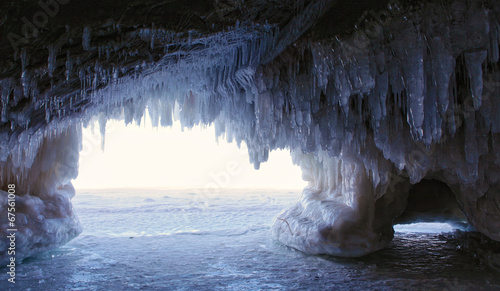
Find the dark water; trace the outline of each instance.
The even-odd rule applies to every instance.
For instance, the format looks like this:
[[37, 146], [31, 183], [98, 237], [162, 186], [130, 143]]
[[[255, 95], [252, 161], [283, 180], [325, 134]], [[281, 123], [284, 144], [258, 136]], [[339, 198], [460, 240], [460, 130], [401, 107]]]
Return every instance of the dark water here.
[[6, 276], [2, 273], [0, 287], [15, 290], [140, 290], [166, 289], [187, 290], [274, 290], [363, 289], [375, 290], [398, 289], [437, 290], [500, 290], [500, 275], [496, 273], [470, 251], [466, 251], [451, 234], [398, 232], [392, 244], [386, 249], [360, 259], [344, 259], [326, 256], [309, 256], [274, 242], [270, 236], [270, 227], [274, 215], [299, 195], [295, 192], [257, 191], [245, 190], [223, 193], [217, 197], [205, 197], [195, 192], [182, 193], [156, 190], [147, 192], [108, 190], [81, 192], [73, 201], [85, 230], [81, 236], [61, 248], [27, 260], [18, 267], [15, 288], [6, 281]]

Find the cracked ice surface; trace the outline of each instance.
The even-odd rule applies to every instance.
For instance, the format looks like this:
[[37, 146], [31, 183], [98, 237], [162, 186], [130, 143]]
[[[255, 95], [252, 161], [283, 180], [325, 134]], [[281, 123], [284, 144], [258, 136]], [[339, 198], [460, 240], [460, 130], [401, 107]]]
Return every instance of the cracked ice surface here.
[[[61, 197], [65, 211], [49, 211], [56, 217], [71, 218], [69, 199], [72, 195], [70, 180], [76, 176], [77, 158], [81, 140], [78, 126], [98, 119], [104, 137], [106, 119], [122, 119], [127, 123], [140, 121], [147, 107], [153, 126], [169, 126], [177, 116], [185, 127], [214, 122], [218, 136], [248, 145], [250, 161], [257, 167], [268, 159], [269, 150], [290, 148], [295, 163], [299, 164], [309, 185], [296, 203], [283, 211], [275, 220], [273, 235], [280, 242], [309, 253], [325, 253], [343, 256], [359, 256], [384, 248], [393, 238], [392, 220], [405, 210], [409, 187], [425, 178], [442, 181], [450, 187], [469, 222], [490, 238], [500, 241], [500, 150], [499, 46], [499, 4], [456, 1], [445, 4], [426, 3], [415, 7], [392, 5], [387, 10], [390, 17], [381, 23], [374, 20], [363, 23], [350, 35], [313, 41], [306, 36], [288, 44], [272, 61], [267, 60], [286, 39], [294, 40], [298, 37], [281, 37], [304, 33], [299, 30], [283, 31], [272, 25], [236, 26], [226, 31], [205, 35], [194, 32], [182, 36], [160, 29], [139, 29], [127, 33], [127, 42], [137, 49], [128, 50], [119, 44], [102, 40], [104, 30], [87, 26], [81, 29], [80, 56], [68, 48], [63, 37], [47, 48], [48, 62], [43, 68], [26, 69], [31, 57], [27, 50], [21, 50], [17, 59], [23, 69], [21, 76], [1, 79], [2, 123], [0, 149], [1, 184], [19, 183], [21, 193], [35, 193], [44, 204]], [[38, 229], [37, 214], [42, 207], [33, 202], [28, 211], [26, 229]], [[37, 240], [46, 241], [41, 233], [28, 237], [25, 254], [30, 254]], [[70, 218], [59, 231], [78, 234], [78, 228]], [[49, 87], [40, 84], [57, 75], [66, 76]], [[106, 24], [106, 33], [112, 35], [117, 28]], [[66, 242], [70, 236], [66, 236], [50, 246]], [[374, 25], [380, 29], [367, 30]]]

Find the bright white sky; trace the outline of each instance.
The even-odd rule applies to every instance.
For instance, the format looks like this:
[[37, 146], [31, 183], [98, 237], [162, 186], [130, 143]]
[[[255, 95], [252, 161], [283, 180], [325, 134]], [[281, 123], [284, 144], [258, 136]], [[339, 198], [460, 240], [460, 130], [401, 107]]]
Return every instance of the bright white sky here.
[[123, 121], [107, 121], [104, 152], [101, 151], [100, 138], [97, 125], [93, 134], [90, 128], [83, 128], [83, 149], [80, 153], [79, 177], [72, 182], [76, 189], [129, 188], [215, 188], [248, 188], [303, 189], [307, 184], [302, 180], [300, 168], [292, 164], [289, 151], [272, 151], [268, 163], [261, 164], [260, 170], [255, 170], [249, 162], [246, 145], [243, 144], [240, 150], [235, 143], [228, 143], [224, 140], [219, 140], [218, 146], [215, 137], [215, 130], [213, 126], [203, 129], [199, 127], [181, 130], [180, 122], [176, 122], [172, 128], [152, 128], [149, 119], [146, 125], [137, 126], [133, 125], [125, 126]]

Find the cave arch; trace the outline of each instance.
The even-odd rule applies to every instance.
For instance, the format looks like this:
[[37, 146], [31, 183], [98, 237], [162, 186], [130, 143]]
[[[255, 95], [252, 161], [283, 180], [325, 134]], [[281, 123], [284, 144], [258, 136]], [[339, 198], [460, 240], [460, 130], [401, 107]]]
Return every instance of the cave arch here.
[[442, 222], [457, 226], [462, 226], [467, 223], [467, 218], [463, 213], [456, 199], [455, 195], [449, 186], [445, 183], [438, 180], [426, 178], [410, 187], [408, 194], [407, 203], [405, 209], [399, 216], [394, 219], [394, 224], [404, 224], [424, 222]]

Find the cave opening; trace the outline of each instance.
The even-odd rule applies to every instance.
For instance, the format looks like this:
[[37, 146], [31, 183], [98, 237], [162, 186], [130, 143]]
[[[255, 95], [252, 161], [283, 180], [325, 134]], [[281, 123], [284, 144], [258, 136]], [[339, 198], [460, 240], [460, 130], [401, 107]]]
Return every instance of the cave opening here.
[[394, 221], [394, 228], [396, 232], [411, 233], [431, 233], [450, 232], [456, 229], [469, 229], [470, 226], [457, 201], [454, 193], [446, 183], [435, 179], [424, 179], [421, 181], [411, 186], [408, 195], [406, 208]]
[[[125, 125], [124, 121], [108, 120], [104, 126], [106, 134], [104, 149], [101, 148], [102, 137], [99, 131], [99, 121], [83, 128], [78, 177], [73, 182], [77, 193], [71, 201], [84, 230], [69, 246], [78, 246], [81, 241], [107, 238], [111, 244], [121, 244], [127, 252], [116, 252], [115, 255], [127, 260], [129, 252], [134, 252], [142, 247], [141, 242], [168, 240], [171, 245], [180, 245], [188, 248], [196, 247], [198, 234], [214, 247], [219, 237], [234, 236], [250, 239], [243, 235], [249, 232], [264, 236], [268, 231], [274, 215], [297, 198], [307, 183], [301, 179], [300, 167], [292, 164], [292, 159], [288, 150], [278, 150], [270, 152], [268, 161], [262, 164], [257, 171], [249, 161], [247, 145], [243, 142], [238, 146], [236, 142], [227, 141], [223, 135], [216, 138], [217, 125], [195, 126], [189, 129], [183, 128], [174, 115], [174, 123], [168, 127], [157, 127], [142, 117], [140, 124]], [[106, 244], [98, 247], [106, 250]], [[185, 251], [178, 250], [179, 255]]]
[[157, 127], [144, 117], [139, 124], [126, 124], [119, 120], [110, 120], [105, 123], [106, 141], [102, 144], [104, 137], [99, 131], [99, 123], [95, 122], [82, 129], [82, 149], [79, 155], [79, 175], [73, 182], [78, 195], [78, 190], [120, 188], [156, 188], [183, 189], [187, 188], [198, 189], [204, 192], [215, 193], [222, 189], [304, 189], [306, 182], [302, 181], [300, 167], [293, 165], [289, 150], [276, 150], [269, 153], [269, 161], [261, 164], [259, 171], [249, 161], [248, 148], [245, 142], [238, 143], [227, 139], [224, 135], [217, 134], [217, 125], [197, 126], [187, 129], [182, 127], [180, 121], [174, 121], [170, 127]]

